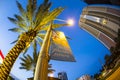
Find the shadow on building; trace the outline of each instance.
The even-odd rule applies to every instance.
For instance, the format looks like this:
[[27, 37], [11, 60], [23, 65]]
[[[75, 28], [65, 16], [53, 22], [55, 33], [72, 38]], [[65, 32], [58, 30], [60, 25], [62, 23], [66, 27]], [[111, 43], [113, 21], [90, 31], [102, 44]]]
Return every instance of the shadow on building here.
[[88, 4], [107, 4], [120, 6], [120, 0], [82, 0]]

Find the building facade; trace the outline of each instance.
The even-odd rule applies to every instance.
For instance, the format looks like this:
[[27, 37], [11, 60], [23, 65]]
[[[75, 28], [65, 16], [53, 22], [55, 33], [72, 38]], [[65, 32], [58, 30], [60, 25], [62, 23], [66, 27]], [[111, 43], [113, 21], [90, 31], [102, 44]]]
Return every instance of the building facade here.
[[82, 0], [88, 4], [107, 4], [120, 6], [120, 0]]
[[98, 5], [96, 6], [88, 6], [84, 8], [81, 15], [80, 14], [79, 26], [83, 29], [91, 34], [101, 42], [109, 49], [110, 47], [115, 46], [114, 38], [115, 39], [117, 37], [118, 29], [120, 29], [120, 8], [116, 8], [105, 6]]
[[77, 80], [91, 80], [91, 77], [88, 75], [84, 75], [82, 76]]
[[59, 72], [58, 75], [58, 79], [63, 80], [68, 80], [67, 73], [65, 72]]

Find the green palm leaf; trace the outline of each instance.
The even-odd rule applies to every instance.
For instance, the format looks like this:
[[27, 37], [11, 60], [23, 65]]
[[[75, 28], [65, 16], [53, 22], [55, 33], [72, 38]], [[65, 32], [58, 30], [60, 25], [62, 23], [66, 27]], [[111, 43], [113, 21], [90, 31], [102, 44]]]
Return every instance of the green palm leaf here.
[[[20, 21], [24, 19], [20, 18], [20, 16], [16, 15], [15, 16], [17, 19], [11, 18], [11, 17], [8, 17], [9, 20], [13, 23], [19, 26], [18, 27], [19, 27], [25, 31], [28, 30], [26, 23], [24, 21]], [[19, 19], [17, 20], [17, 19]]]
[[37, 0], [33, 0], [33, 9], [35, 12], [37, 5]]
[[11, 28], [13, 29], [9, 29], [9, 31], [21, 33], [24, 31], [20, 28]]
[[44, 2], [44, 3], [40, 5], [36, 13], [35, 18], [36, 25], [40, 25], [39, 24], [46, 15], [47, 17], [47, 15], [49, 12], [50, 6], [51, 8], [51, 3], [49, 2], [47, 1], [49, 0], [45, 1]]
[[[62, 26], [67, 26], [69, 24], [53, 24], [52, 27], [52, 29], [54, 29], [58, 28]], [[44, 27], [43, 28], [42, 26], [41, 31], [46, 31], [50, 25]]]
[[65, 8], [60, 7], [55, 9], [51, 12], [44, 18], [42, 20], [38, 26], [37, 28], [36, 26], [36, 28], [40, 29], [38, 27], [45, 25], [46, 24], [55, 19], [64, 9]]
[[32, 61], [33, 60], [31, 56], [27, 54], [27, 57], [29, 61]]
[[23, 17], [26, 17], [26, 12], [22, 6], [18, 1], [16, 1], [17, 5], [18, 8]]
[[8, 18], [12, 23], [16, 24], [17, 22], [17, 20], [13, 18], [9, 17]]
[[20, 16], [16, 14], [14, 15], [17, 20], [22, 22], [23, 21], [25, 20]]
[[33, 13], [33, 7], [32, 9], [33, 4], [32, 1], [34, 0], [28, 0], [27, 11], [27, 17], [29, 21], [32, 21]]
[[27, 52], [30, 46], [29, 46], [25, 48], [22, 53], [23, 53], [24, 56]]
[[41, 40], [43, 40], [45, 36], [45, 33], [41, 33], [37, 35]]
[[17, 42], [18, 40], [18, 39], [14, 41], [9, 44], [13, 44]]

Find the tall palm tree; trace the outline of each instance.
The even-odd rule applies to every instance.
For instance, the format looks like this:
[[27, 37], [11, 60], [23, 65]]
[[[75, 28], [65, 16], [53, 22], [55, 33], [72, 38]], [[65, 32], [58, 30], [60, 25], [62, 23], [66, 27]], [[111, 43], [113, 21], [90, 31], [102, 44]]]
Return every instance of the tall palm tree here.
[[[23, 61], [20, 63], [21, 65], [20, 69], [24, 69], [28, 71], [32, 71], [33, 72], [33, 76], [34, 76], [36, 64], [37, 62], [39, 52], [37, 52], [37, 45], [35, 41], [34, 47], [33, 54], [32, 58], [29, 54], [25, 55], [22, 55], [24, 56], [19, 58]], [[52, 68], [52, 65], [50, 63], [48, 66], [48, 74], [51, 73], [52, 73], [56, 70], [50, 68]]]
[[[40, 41], [41, 37], [43, 37], [42, 32], [45, 32], [48, 28], [49, 26], [50, 28], [50, 22], [56, 19], [56, 18], [64, 9], [61, 7], [55, 8], [54, 10], [50, 11], [51, 4], [48, 0], [44, 0], [44, 2], [40, 5], [38, 6], [36, 5], [37, 1], [35, 0], [28, 0], [28, 3], [26, 8], [25, 10], [19, 2], [17, 2], [17, 5], [20, 12], [20, 15], [14, 14], [15, 18], [8, 17], [9, 20], [18, 26], [18, 27], [11, 29], [10, 30], [14, 32], [19, 32], [19, 36], [15, 45], [8, 53], [4, 60], [2, 65], [0, 65], [0, 80], [7, 80], [7, 76], [8, 77], [10, 72], [13, 65], [20, 53], [30, 46], [31, 42], [35, 43], [34, 42], [34, 40]], [[52, 24], [52, 28], [56, 28], [62, 26], [66, 26], [66, 24]]]

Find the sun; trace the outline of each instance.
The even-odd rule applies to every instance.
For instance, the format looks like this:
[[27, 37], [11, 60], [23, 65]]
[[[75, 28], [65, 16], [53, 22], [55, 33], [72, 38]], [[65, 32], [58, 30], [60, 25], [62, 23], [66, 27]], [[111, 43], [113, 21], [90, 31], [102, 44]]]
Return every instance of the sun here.
[[73, 26], [74, 24], [74, 20], [72, 19], [68, 19], [67, 22], [69, 26]]

